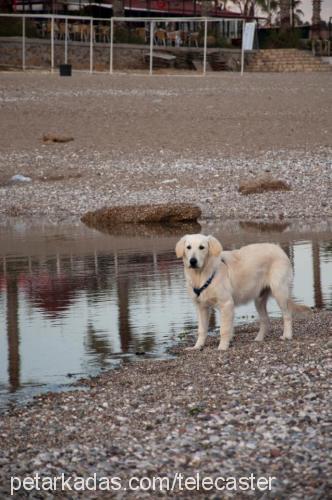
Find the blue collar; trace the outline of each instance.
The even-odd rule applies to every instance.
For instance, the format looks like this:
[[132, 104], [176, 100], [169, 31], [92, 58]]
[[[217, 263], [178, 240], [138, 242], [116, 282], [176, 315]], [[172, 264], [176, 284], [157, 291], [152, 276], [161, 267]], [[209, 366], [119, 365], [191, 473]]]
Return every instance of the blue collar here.
[[193, 290], [197, 297], [198, 298], [203, 291], [209, 286], [213, 279], [216, 273], [216, 271], [214, 271], [212, 275], [208, 279], [202, 287], [198, 288], [195, 288], [194, 286]]

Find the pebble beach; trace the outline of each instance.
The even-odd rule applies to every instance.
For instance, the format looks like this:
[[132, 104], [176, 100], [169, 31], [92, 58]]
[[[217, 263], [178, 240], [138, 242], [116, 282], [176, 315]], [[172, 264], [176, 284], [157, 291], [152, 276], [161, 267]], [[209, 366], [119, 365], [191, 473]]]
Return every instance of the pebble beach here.
[[[38, 473], [43, 477], [56, 477], [64, 473], [66, 477], [119, 477], [126, 488], [130, 478], [168, 477], [171, 482], [177, 472], [185, 477], [232, 477], [275, 477], [272, 491], [214, 491], [176, 489], [172, 492], [135, 491], [83, 492], [87, 498], [155, 498], [166, 496], [177, 498], [260, 498], [265, 494], [267, 498], [328, 498], [330, 489], [331, 451], [330, 413], [331, 393], [330, 374], [332, 366], [331, 349], [331, 313], [313, 313], [308, 317], [295, 320], [294, 340], [286, 342], [280, 340], [282, 324], [276, 320], [266, 342], [254, 342], [256, 326], [238, 328], [231, 348], [224, 353], [217, 352], [218, 338], [212, 334], [204, 351], [185, 351], [184, 347], [194, 344], [193, 336], [185, 337], [174, 350], [176, 359], [138, 362], [83, 383], [84, 387], [75, 392], [40, 396], [27, 407], [14, 409], [1, 417], [0, 436], [2, 444], [0, 454], [0, 491], [4, 497], [8, 495], [11, 475], [20, 478], [31, 477]], [[62, 498], [79, 498], [82, 493], [66, 490], [58, 494]], [[40, 498], [37, 493], [31, 498]]]

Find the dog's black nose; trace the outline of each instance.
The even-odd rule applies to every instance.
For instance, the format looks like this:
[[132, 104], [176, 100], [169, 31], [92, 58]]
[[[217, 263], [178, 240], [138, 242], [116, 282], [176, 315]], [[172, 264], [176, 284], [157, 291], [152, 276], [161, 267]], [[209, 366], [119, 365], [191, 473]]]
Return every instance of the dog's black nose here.
[[190, 262], [191, 267], [196, 267], [197, 265], [197, 259], [195, 257], [191, 257], [189, 262]]

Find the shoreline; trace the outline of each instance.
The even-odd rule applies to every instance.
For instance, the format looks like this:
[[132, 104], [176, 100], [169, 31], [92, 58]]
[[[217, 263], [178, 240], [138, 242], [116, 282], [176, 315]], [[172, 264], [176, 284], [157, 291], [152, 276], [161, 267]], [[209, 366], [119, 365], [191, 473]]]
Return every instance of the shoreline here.
[[[273, 489], [275, 495], [297, 498], [317, 498], [317, 487], [323, 496], [328, 492], [330, 455], [328, 421], [329, 368], [332, 362], [331, 353], [332, 312], [320, 311], [294, 319], [294, 340], [287, 342], [280, 341], [281, 320], [273, 320], [271, 332], [263, 343], [254, 342], [256, 324], [236, 328], [235, 339], [230, 349], [224, 353], [217, 352], [217, 336], [209, 336], [207, 346], [202, 352], [183, 351], [185, 346], [194, 342], [191, 334], [170, 351], [177, 357], [165, 360], [150, 360], [127, 365], [92, 378], [77, 381], [84, 387], [71, 392], [48, 393], [37, 397], [31, 403], [11, 409], [1, 416], [1, 435], [6, 437], [0, 453], [1, 473], [0, 491], [8, 493], [8, 476], [29, 476], [36, 470], [41, 476], [76, 475], [87, 477], [91, 475], [127, 478], [133, 476], [170, 476], [178, 470], [188, 477], [199, 473], [216, 478], [221, 475], [241, 477], [250, 475], [278, 477]], [[79, 498], [71, 492], [63, 492], [62, 498]], [[193, 492], [183, 490], [180, 497], [189, 498]], [[204, 498], [215, 498], [215, 492], [206, 492]], [[137, 498], [137, 493], [126, 493], [131, 498]], [[16, 469], [15, 460], [19, 460], [20, 470]]]

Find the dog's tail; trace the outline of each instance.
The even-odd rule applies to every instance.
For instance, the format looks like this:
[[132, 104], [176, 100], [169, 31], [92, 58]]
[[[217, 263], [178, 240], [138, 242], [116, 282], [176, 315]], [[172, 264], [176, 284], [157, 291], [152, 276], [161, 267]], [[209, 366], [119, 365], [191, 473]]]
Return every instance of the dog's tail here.
[[311, 308], [308, 306], [300, 304], [295, 303], [293, 300], [294, 299], [288, 299], [288, 306], [291, 311], [295, 313], [311, 313], [313, 312]]

